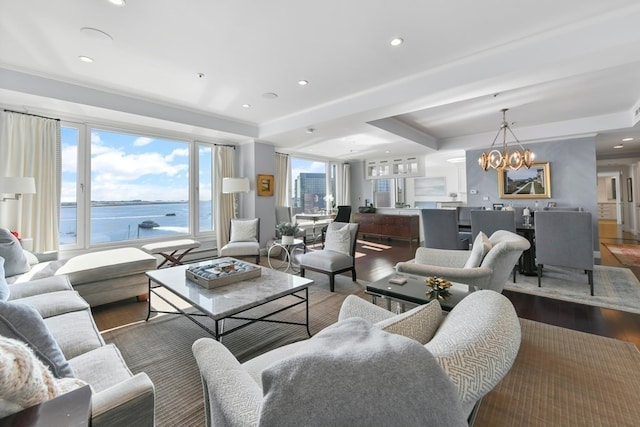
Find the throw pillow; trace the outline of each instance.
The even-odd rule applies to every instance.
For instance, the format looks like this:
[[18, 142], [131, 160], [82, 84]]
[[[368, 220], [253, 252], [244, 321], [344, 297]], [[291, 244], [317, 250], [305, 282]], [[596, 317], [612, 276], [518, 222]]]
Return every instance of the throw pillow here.
[[52, 372], [57, 378], [68, 377], [72, 377], [73, 373], [72, 369], [55, 340], [51, 335], [39, 313], [32, 307], [22, 303], [0, 301], [0, 335], [22, 341], [31, 347], [35, 354]]
[[404, 313], [399, 314], [391, 318], [375, 323], [375, 326], [387, 332], [397, 334], [417, 341], [424, 345], [429, 342], [437, 330], [442, 320], [442, 310], [439, 302], [435, 300], [423, 305], [421, 305]]
[[233, 219], [231, 221], [231, 229], [230, 242], [257, 242], [256, 236], [257, 234], [257, 229], [258, 219], [247, 220]]
[[378, 425], [423, 426], [437, 425], [450, 426], [467, 426], [466, 421], [453, 384], [431, 353], [416, 341], [380, 330], [361, 318], [349, 318], [330, 326], [314, 336], [298, 352], [267, 367], [262, 373], [262, 380], [264, 397], [260, 409], [259, 426], [355, 426]]
[[4, 274], [4, 258], [0, 257], [0, 301], [7, 301], [9, 297], [9, 289], [7, 281]]
[[19, 241], [17, 239], [7, 228], [0, 228], [0, 257], [5, 258], [5, 263], [4, 267], [5, 271], [5, 277], [8, 277], [24, 273], [29, 271], [30, 267]]
[[492, 249], [492, 245], [487, 236], [484, 232], [479, 232], [474, 241], [472, 247], [471, 253], [465, 264], [463, 268], [472, 268], [479, 267], [487, 253]]
[[337, 229], [333, 228], [328, 228], [326, 233], [324, 245], [324, 249], [333, 251], [341, 253], [350, 256], [351, 236], [348, 224], [340, 228]]
[[37, 359], [27, 345], [17, 340], [0, 336], [0, 379], [0, 419], [65, 393], [88, 384], [84, 381], [74, 378], [56, 379], [41, 361]]

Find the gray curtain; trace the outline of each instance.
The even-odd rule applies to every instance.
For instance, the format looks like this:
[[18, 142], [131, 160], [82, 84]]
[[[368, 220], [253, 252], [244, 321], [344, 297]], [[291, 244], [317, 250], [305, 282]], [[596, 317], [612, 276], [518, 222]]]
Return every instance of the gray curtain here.
[[33, 252], [57, 251], [59, 244], [59, 232], [61, 151], [60, 120], [12, 112], [1, 112], [0, 117], [0, 173], [4, 176], [35, 177], [36, 194], [24, 195], [21, 200], [0, 202], [0, 226], [7, 227], [20, 232], [22, 238], [33, 238]]

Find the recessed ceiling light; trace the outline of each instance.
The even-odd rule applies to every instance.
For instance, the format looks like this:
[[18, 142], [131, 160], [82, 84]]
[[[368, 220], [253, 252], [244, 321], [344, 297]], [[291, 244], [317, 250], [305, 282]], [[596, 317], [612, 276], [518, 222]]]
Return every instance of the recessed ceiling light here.
[[390, 45], [393, 46], [397, 46], [401, 45], [404, 41], [402, 38], [396, 37], [397, 38], [393, 38], [390, 42]]
[[250, 104], [246, 103], [241, 105], [243, 106], [241, 107], [246, 108], [250, 108], [251, 106]]
[[107, 0], [112, 4], [118, 6], [124, 6], [126, 5], [126, 1], [124, 0]]
[[93, 63], [94, 61], [91, 57], [85, 56], [79, 56], [78, 58], [82, 61], [88, 63]]
[[205, 76], [205, 74], [200, 72], [196, 74], [198, 75], [197, 76], [200, 78], [204, 78]]
[[614, 149], [620, 149], [624, 147], [622, 146], [624, 145], [621, 144], [613, 146]]
[[622, 141], [625, 142], [632, 141], [635, 139], [631, 137], [627, 137], [629, 138], [623, 138]]
[[300, 86], [304, 86], [308, 85], [309, 82], [306, 80], [299, 80], [298, 83]]
[[278, 98], [278, 95], [275, 93], [272, 92], [262, 93], [262, 97], [266, 99], [274, 99]]
[[110, 43], [113, 41], [113, 37], [109, 34], [101, 30], [95, 28], [89, 27], [83, 27], [79, 29], [83, 35], [93, 40], [100, 42], [106, 43]]
[[315, 129], [313, 128], [307, 128], [305, 131], [306, 133], [311, 134], [315, 132]]

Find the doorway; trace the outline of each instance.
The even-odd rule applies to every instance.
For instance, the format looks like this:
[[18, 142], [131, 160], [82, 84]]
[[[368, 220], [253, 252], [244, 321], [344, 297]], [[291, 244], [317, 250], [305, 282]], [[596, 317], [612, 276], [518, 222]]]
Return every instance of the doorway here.
[[621, 173], [617, 172], [599, 172], [597, 179], [598, 210], [599, 220], [604, 221], [614, 221], [620, 227], [624, 222], [622, 206], [621, 183]]

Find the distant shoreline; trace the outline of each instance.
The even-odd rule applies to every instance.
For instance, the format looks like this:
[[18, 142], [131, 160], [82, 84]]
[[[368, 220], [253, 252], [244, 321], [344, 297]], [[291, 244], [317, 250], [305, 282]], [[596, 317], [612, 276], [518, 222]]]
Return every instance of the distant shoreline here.
[[[187, 204], [189, 201], [153, 201], [134, 200], [130, 201], [91, 201], [91, 207], [98, 207], [121, 206], [148, 205], [176, 204]], [[76, 207], [78, 203], [72, 202], [62, 202], [60, 207]]]

